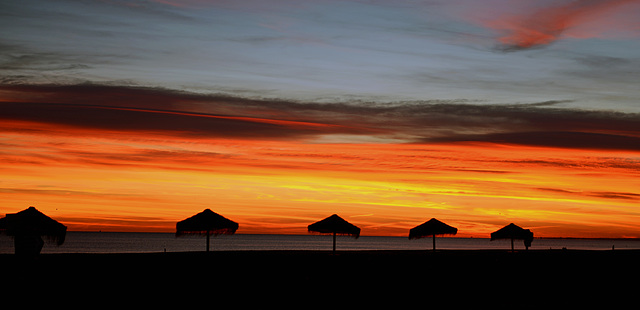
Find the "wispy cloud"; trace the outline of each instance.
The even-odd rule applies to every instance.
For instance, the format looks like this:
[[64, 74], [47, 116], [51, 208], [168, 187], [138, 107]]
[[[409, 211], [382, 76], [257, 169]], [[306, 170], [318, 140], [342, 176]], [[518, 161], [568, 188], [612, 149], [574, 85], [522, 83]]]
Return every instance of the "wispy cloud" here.
[[246, 117], [224, 116], [173, 111], [166, 111], [111, 107], [32, 103], [1, 103], [0, 108], [3, 120], [35, 122], [75, 127], [90, 130], [105, 130], [127, 132], [163, 132], [171, 135], [187, 137], [193, 137], [261, 139], [289, 139], [296, 138], [300, 139], [307, 135], [339, 133], [344, 134], [357, 130], [348, 127], [327, 124]]
[[524, 104], [493, 104], [463, 100], [442, 100], [377, 103], [371, 102], [305, 102], [289, 100], [254, 99], [214, 94], [203, 94], [157, 88], [81, 84], [77, 85], [11, 85], [0, 88], [7, 102], [0, 104], [1, 114], [4, 120], [37, 122], [102, 130], [159, 132], [186, 137], [222, 137], [252, 139], [314, 139], [327, 136], [364, 136], [394, 140], [400, 142], [438, 143], [470, 141], [571, 148], [637, 150], [640, 139], [640, 118], [637, 114], [599, 110], [585, 110], [562, 107], [567, 101], [553, 101]]
[[538, 188], [538, 190], [552, 192], [562, 194], [579, 196], [583, 196], [601, 198], [611, 199], [634, 200], [640, 200], [640, 194], [636, 193], [624, 192], [612, 192], [584, 191], [575, 191], [563, 189], [551, 188]]
[[489, 134], [454, 136], [441, 139], [436, 139], [432, 141], [452, 142], [456, 141], [475, 142], [485, 142], [550, 147], [565, 148], [588, 149], [615, 150], [627, 150], [640, 151], [640, 137], [636, 136], [631, 136], [581, 132], [565, 132], [543, 131], [535, 132], [518, 132]]
[[[499, 32], [498, 49], [505, 51], [514, 51], [547, 46], [563, 38], [578, 38], [582, 39], [600, 37], [637, 36], [637, 30], [639, 26], [636, 16], [640, 6], [640, 2], [636, 0], [587, 0], [583, 1], [555, 1], [545, 2], [541, 1], [531, 2], [522, 1], [508, 2], [507, 5], [523, 10], [508, 10], [500, 9], [495, 11], [500, 13], [492, 18], [481, 21], [483, 25]], [[628, 14], [633, 10], [636, 14]]]

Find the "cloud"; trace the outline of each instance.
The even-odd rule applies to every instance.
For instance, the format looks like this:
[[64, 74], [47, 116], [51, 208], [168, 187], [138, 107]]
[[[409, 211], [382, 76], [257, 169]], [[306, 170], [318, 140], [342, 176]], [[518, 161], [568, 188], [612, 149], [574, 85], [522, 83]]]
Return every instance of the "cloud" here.
[[613, 192], [591, 191], [574, 191], [562, 189], [552, 188], [537, 188], [537, 190], [556, 193], [561, 194], [583, 196], [610, 199], [635, 200], [640, 200], [640, 194], [627, 192]]
[[528, 103], [492, 104], [468, 100], [431, 100], [381, 103], [361, 101], [335, 102], [316, 102], [236, 97], [218, 94], [205, 94], [159, 88], [87, 84], [72, 85], [0, 85], [0, 94], [10, 102], [0, 103], [0, 117], [5, 120], [34, 122], [70, 126], [75, 128], [129, 132], [151, 132], [191, 138], [206, 137], [245, 139], [262, 139], [311, 140], [329, 136], [352, 137], [358, 136], [402, 142], [425, 143], [480, 142], [571, 148], [640, 151], [640, 114], [598, 110], [584, 110], [562, 107], [570, 101], [551, 101]]
[[483, 106], [449, 105], [441, 112], [449, 118], [450, 128], [457, 125], [459, 130], [452, 130], [451, 133], [438, 136], [425, 136], [423, 141], [428, 142], [450, 143], [455, 142], [482, 142], [578, 149], [623, 150], [640, 151], [640, 118], [638, 114], [606, 111], [596, 111], [569, 109], [535, 105], [501, 105]]
[[80, 196], [95, 197], [99, 196], [102, 197], [106, 196], [127, 198], [128, 197], [138, 197], [137, 195], [127, 194], [115, 194], [97, 193], [88, 191], [84, 191], [64, 189], [45, 189], [23, 188], [0, 188], [0, 193], [7, 194], [17, 194], [40, 195], [67, 196]]
[[455, 141], [476, 142], [474, 141], [497, 143], [564, 148], [590, 149], [613, 150], [625, 150], [640, 151], [640, 137], [609, 134], [605, 134], [584, 132], [567, 132], [545, 131], [537, 132], [517, 132], [486, 134], [453, 136], [440, 139], [435, 139], [432, 141], [440, 141], [453, 142]]
[[355, 130], [345, 127], [325, 124], [245, 117], [224, 116], [173, 111], [147, 110], [147, 109], [59, 104], [31, 103], [0, 103], [0, 110], [1, 118], [5, 120], [21, 121], [54, 124], [86, 129], [131, 132], [161, 132], [186, 137], [214, 137], [252, 139], [292, 139], [320, 133], [348, 133]]
[[640, 118], [638, 114], [595, 110], [583, 110], [560, 107], [563, 101], [556, 101], [528, 104], [478, 104], [456, 103], [421, 104], [400, 106], [392, 108], [374, 117], [385, 127], [383, 120], [388, 117], [387, 126], [413, 137], [418, 141], [429, 143], [474, 142], [485, 142], [569, 148], [601, 149], [608, 150], [640, 150]]
[[[585, 1], [551, 2], [547, 7], [537, 8], [528, 8], [526, 13], [509, 12], [483, 23], [485, 26], [498, 31], [501, 35], [498, 39], [498, 49], [504, 51], [514, 51], [533, 48], [543, 47], [566, 37], [575, 38], [583, 38], [606, 37], [621, 33], [633, 34], [638, 26], [636, 15], [626, 14], [627, 4], [639, 4], [638, 0], [583, 0]], [[633, 9], [639, 9], [635, 5]]]

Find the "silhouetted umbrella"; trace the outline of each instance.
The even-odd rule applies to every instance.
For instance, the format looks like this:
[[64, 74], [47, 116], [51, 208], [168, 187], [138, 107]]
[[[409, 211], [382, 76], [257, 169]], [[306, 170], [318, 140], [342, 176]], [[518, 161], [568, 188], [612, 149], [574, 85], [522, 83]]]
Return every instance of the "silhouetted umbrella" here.
[[416, 239], [431, 236], [433, 237], [433, 250], [436, 251], [436, 244], [435, 240], [437, 235], [454, 235], [457, 233], [457, 229], [442, 222], [434, 218], [433, 218], [428, 221], [411, 229], [409, 233], [409, 239]]
[[236, 222], [230, 220], [208, 209], [205, 210], [193, 216], [181, 221], [177, 222], [176, 227], [176, 237], [187, 235], [206, 235], [206, 251], [209, 252], [210, 238], [211, 234], [215, 236], [222, 234], [228, 234], [230, 235], [235, 233], [239, 226]]
[[336, 235], [345, 235], [354, 237], [358, 238], [360, 234], [360, 228], [348, 222], [340, 217], [336, 214], [335, 214], [312, 224], [308, 225], [308, 232], [313, 232], [323, 234], [333, 234], [333, 251], [335, 254], [336, 246]]
[[491, 234], [491, 241], [499, 239], [511, 239], [511, 250], [514, 251], [514, 245], [513, 243], [514, 239], [524, 240], [524, 244], [527, 250], [530, 245], [533, 239], [533, 233], [528, 229], [524, 229], [512, 223], [492, 233]]
[[16, 254], [35, 255], [39, 254], [44, 244], [42, 237], [45, 237], [59, 245], [63, 244], [66, 236], [67, 227], [42, 213], [32, 206], [22, 211], [12, 214], [6, 214], [6, 217], [0, 219], [0, 232], [14, 237], [15, 251]]

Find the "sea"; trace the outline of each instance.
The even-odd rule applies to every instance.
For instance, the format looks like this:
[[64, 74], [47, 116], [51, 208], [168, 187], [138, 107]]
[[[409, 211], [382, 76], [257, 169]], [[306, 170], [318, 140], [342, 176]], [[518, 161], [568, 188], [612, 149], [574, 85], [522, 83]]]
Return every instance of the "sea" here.
[[[202, 236], [185, 236], [177, 237], [172, 233], [93, 232], [83, 232], [69, 231], [66, 236], [65, 242], [59, 246], [46, 240], [41, 253], [138, 253], [206, 251], [206, 238]], [[291, 250], [328, 251], [332, 250], [333, 242], [332, 236], [311, 234], [307, 235], [236, 234], [212, 236], [210, 240], [210, 251], [251, 251], [274, 250]], [[406, 237], [364, 236], [357, 238], [338, 236], [336, 242], [336, 250], [429, 250], [433, 248], [432, 237], [410, 240]], [[584, 239], [556, 238], [551, 239], [535, 238], [530, 249], [534, 250], [549, 249], [596, 250], [640, 249], [640, 239]], [[491, 241], [486, 238], [436, 237], [436, 248], [440, 250], [511, 250], [511, 240], [497, 240]], [[13, 237], [0, 235], [0, 254], [14, 254]], [[515, 250], [523, 250], [524, 246], [522, 241], [514, 240]]]

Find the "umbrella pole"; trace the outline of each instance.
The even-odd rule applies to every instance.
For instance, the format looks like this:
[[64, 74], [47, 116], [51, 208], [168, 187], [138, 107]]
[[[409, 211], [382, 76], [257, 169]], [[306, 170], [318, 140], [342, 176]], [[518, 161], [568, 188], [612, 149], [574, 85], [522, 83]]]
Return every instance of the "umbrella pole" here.
[[436, 249], [436, 236], [437, 235], [433, 234], [433, 250], [435, 253]]
[[333, 254], [335, 254], [336, 248], [336, 232], [334, 232], [333, 235]]
[[207, 231], [206, 238], [206, 251], [209, 252], [210, 248], [210, 231]]

